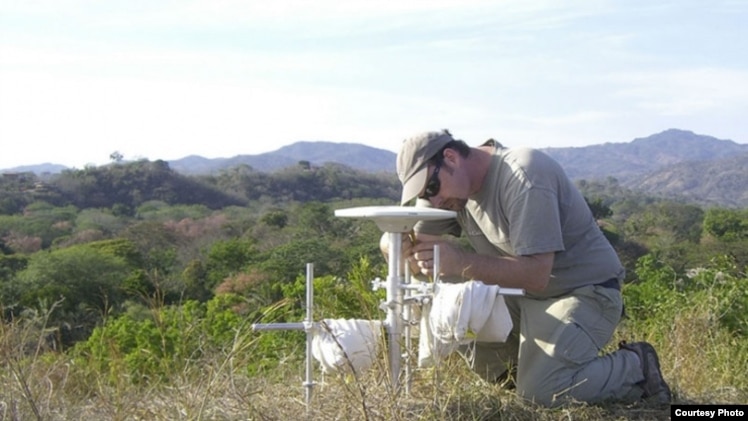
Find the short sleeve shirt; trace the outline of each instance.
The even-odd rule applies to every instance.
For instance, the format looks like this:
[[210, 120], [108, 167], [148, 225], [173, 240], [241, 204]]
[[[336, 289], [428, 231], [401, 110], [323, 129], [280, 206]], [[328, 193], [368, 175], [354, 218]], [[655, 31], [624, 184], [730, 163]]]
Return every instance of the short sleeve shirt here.
[[[546, 297], [562, 295], [582, 286], [600, 283], [615, 278], [622, 281], [624, 270], [616, 253], [598, 226], [584, 198], [557, 162], [541, 151], [529, 148], [505, 148], [497, 143], [491, 143], [495, 148], [491, 164], [480, 191], [469, 199], [464, 209], [458, 212], [457, 220], [430, 221], [418, 223], [415, 230], [429, 234], [465, 234], [470, 244], [478, 254], [505, 256], [524, 256], [543, 253], [555, 252], [554, 262], [548, 287], [542, 292], [528, 295]], [[418, 206], [429, 206], [428, 202], [419, 200]]]

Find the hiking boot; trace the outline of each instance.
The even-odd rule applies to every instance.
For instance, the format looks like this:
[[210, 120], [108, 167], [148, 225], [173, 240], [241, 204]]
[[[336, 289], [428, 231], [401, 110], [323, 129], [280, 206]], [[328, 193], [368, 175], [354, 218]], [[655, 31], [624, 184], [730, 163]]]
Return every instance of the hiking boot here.
[[644, 376], [644, 380], [636, 384], [641, 387], [644, 391], [642, 398], [645, 400], [665, 404], [670, 403], [672, 398], [671, 391], [669, 387], [663, 378], [657, 354], [653, 346], [646, 342], [639, 342], [628, 344], [624, 341], [619, 342], [619, 349], [631, 351], [636, 353], [640, 359]]

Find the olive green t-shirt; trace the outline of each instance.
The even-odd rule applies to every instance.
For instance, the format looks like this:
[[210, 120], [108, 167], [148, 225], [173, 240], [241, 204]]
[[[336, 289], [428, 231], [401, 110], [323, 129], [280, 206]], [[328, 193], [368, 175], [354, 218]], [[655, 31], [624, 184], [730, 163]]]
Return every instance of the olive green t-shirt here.
[[[541, 151], [528, 148], [504, 148], [495, 141], [485, 143], [495, 147], [493, 159], [480, 191], [468, 200], [465, 209], [459, 211], [456, 219], [419, 222], [414, 229], [419, 232], [436, 235], [447, 234], [458, 236], [464, 233], [476, 252], [484, 255], [515, 256], [554, 252], [555, 256], [549, 284], [543, 292], [527, 295], [538, 297], [551, 297], [561, 295], [582, 286], [601, 283], [614, 278], [621, 282], [624, 276], [624, 269], [615, 251], [598, 226], [584, 198], [557, 162]], [[417, 206], [431, 206], [428, 202], [419, 199]]]

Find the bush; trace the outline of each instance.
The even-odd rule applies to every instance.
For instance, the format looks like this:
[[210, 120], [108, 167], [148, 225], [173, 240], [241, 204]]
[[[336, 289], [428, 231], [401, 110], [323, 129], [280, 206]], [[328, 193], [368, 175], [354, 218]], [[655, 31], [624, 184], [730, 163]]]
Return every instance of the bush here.
[[624, 321], [617, 335], [652, 342], [658, 350], [665, 377], [684, 402], [688, 393], [708, 402], [723, 401], [741, 401], [741, 391], [748, 390], [748, 382], [743, 374], [748, 371], [748, 281], [744, 270], [739, 269], [734, 259], [724, 256], [713, 259], [706, 267], [691, 269], [682, 274], [656, 260], [652, 255], [646, 255], [638, 261], [636, 274], [639, 280], [625, 286], [623, 292], [628, 316]]
[[152, 309], [151, 317], [142, 320], [133, 313], [127, 313], [107, 321], [103, 326], [97, 327], [86, 341], [78, 343], [71, 353], [79, 363], [92, 368], [110, 381], [115, 381], [124, 374], [135, 383], [165, 379], [183, 369], [186, 365], [196, 363], [204, 354], [233, 347], [236, 336], [246, 335], [248, 326], [244, 318], [236, 309], [243, 299], [234, 295], [222, 295], [206, 303], [187, 301], [181, 305]]

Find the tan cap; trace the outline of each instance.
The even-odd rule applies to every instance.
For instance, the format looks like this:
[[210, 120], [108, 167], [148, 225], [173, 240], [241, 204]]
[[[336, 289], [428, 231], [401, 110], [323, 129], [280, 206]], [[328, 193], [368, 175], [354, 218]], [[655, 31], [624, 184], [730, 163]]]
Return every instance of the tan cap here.
[[406, 204], [419, 195], [424, 188], [427, 181], [428, 167], [427, 162], [442, 149], [445, 145], [454, 140], [451, 134], [446, 130], [420, 133], [404, 140], [400, 149], [397, 155], [397, 172], [399, 179], [403, 186], [401, 201], [401, 205]]

